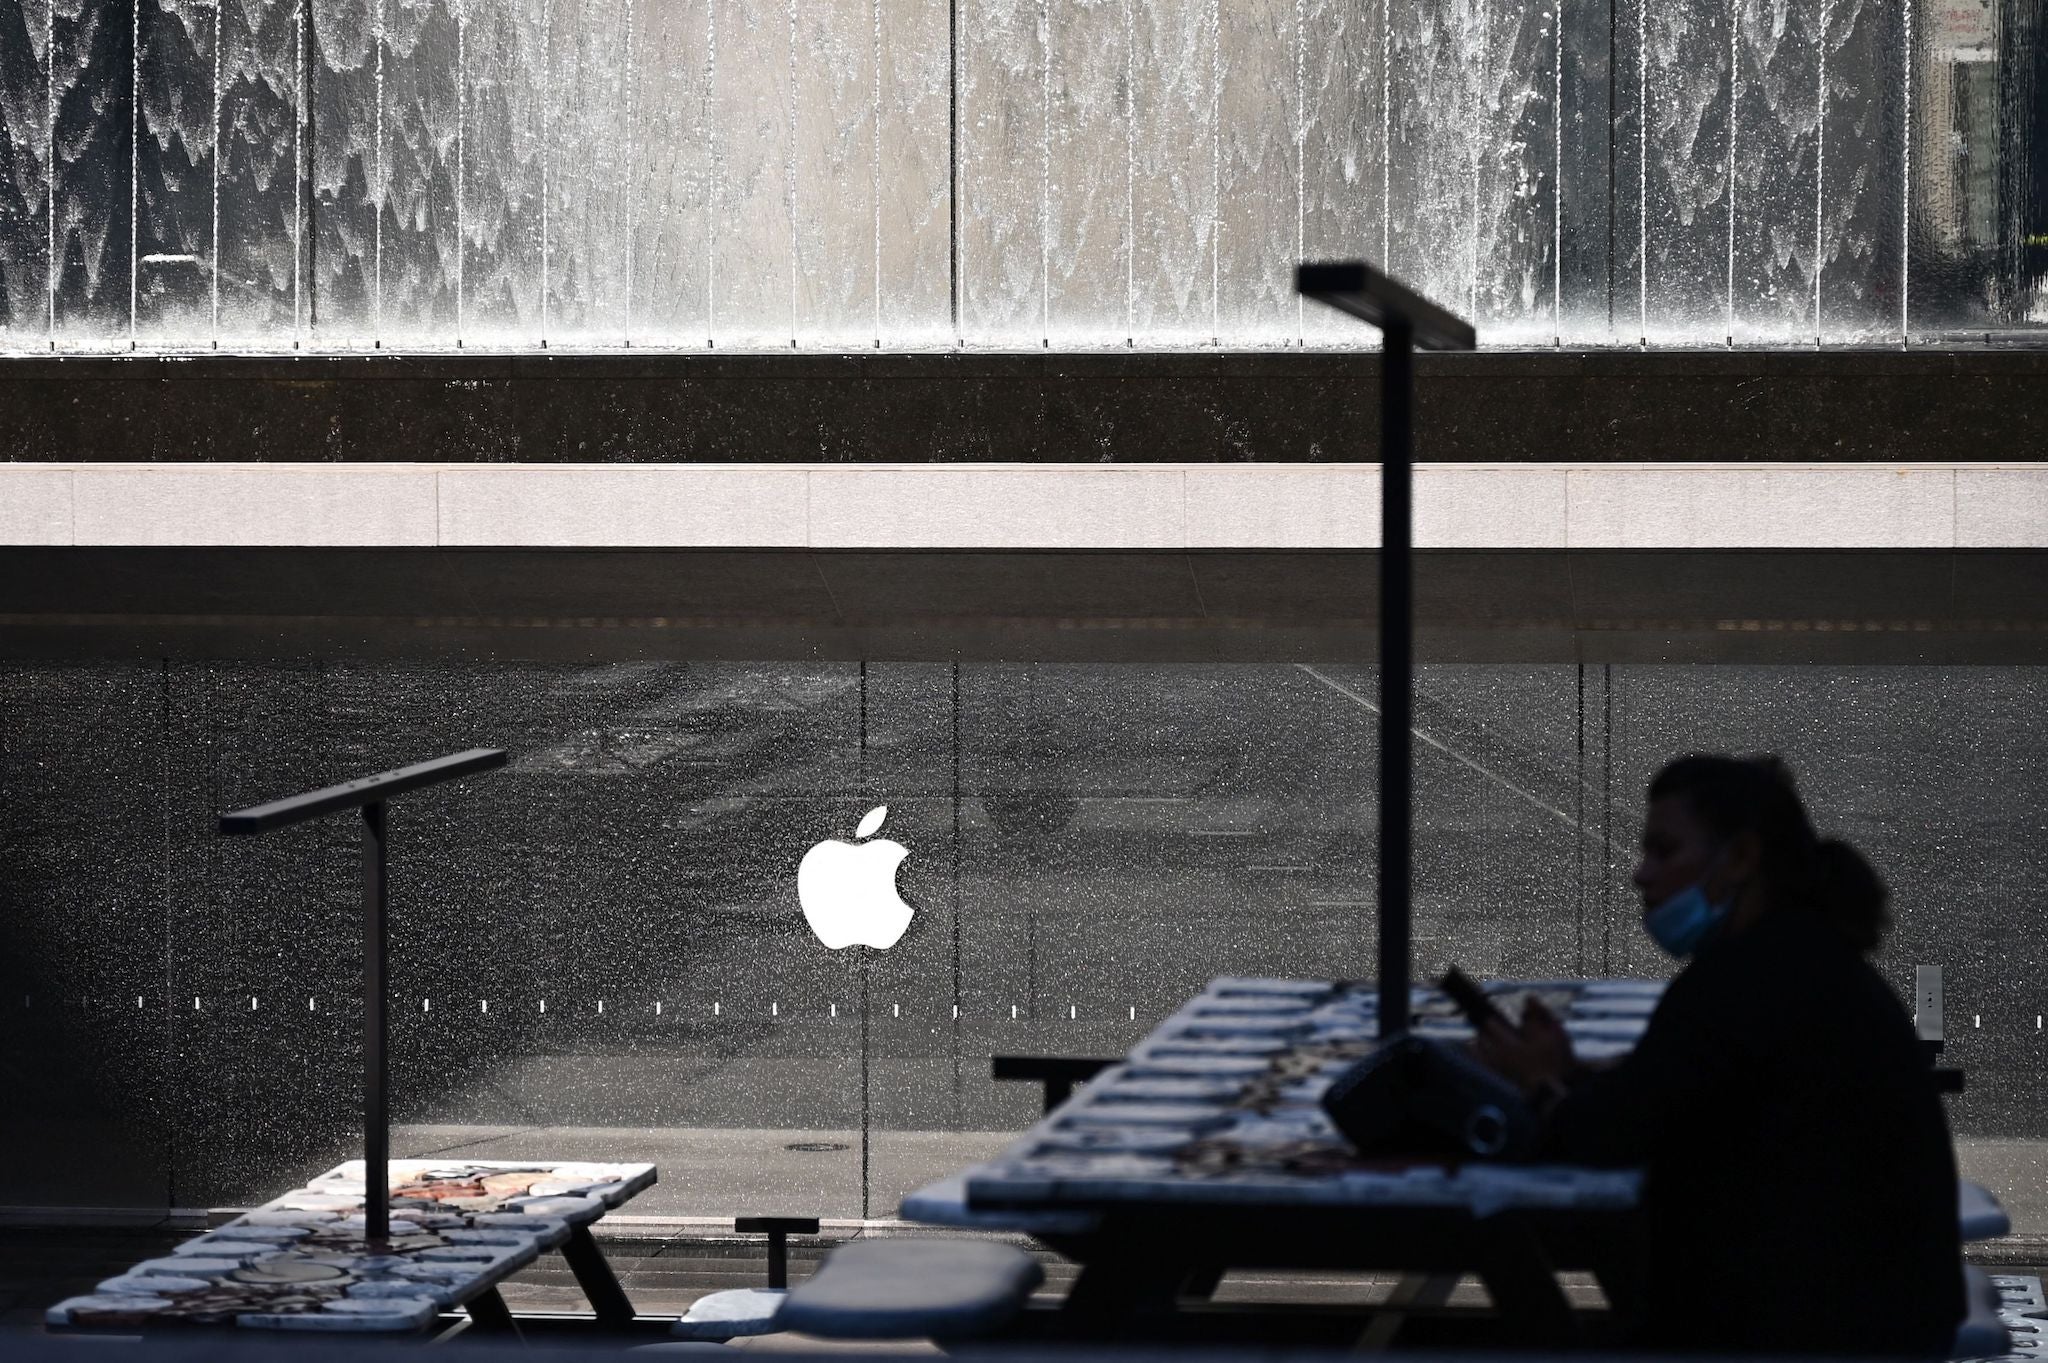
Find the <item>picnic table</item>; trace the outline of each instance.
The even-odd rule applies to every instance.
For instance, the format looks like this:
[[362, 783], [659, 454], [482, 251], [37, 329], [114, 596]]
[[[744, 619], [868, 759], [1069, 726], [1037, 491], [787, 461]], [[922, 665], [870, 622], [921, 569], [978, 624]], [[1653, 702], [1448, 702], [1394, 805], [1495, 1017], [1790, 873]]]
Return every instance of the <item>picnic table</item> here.
[[[1499, 1319], [1521, 1339], [1568, 1342], [1578, 1327], [1555, 1271], [1591, 1269], [1613, 1303], [1630, 1299], [1641, 1172], [1561, 1166], [1360, 1159], [1318, 1104], [1332, 1080], [1379, 1042], [1377, 988], [1341, 981], [1223, 977], [1212, 983], [998, 1157], [905, 1199], [906, 1218], [948, 1225], [1027, 1231], [1083, 1266], [1061, 1312], [1085, 1332], [1172, 1314], [1180, 1298], [1205, 1295], [1230, 1268], [1396, 1270], [1413, 1294], [1472, 1272], [1484, 1282]], [[1639, 1039], [1665, 985], [1652, 979], [1495, 981], [1486, 988], [1513, 1013], [1517, 996], [1540, 998], [1561, 1019], [1581, 1060], [1596, 1062], [1624, 1056]], [[1472, 1029], [1449, 999], [1431, 987], [1410, 991], [1415, 1035], [1469, 1039]]]
[[548, 1249], [561, 1251], [604, 1328], [630, 1325], [635, 1312], [590, 1233], [590, 1225], [657, 1181], [653, 1164], [396, 1160], [390, 1162], [390, 1239], [378, 1244], [366, 1240], [364, 1163], [348, 1161], [286, 1194], [100, 1284], [94, 1292], [50, 1307], [46, 1323], [61, 1329], [130, 1331], [187, 1325], [355, 1333], [422, 1332], [444, 1312], [461, 1308], [477, 1330], [509, 1330], [514, 1321], [497, 1288]]

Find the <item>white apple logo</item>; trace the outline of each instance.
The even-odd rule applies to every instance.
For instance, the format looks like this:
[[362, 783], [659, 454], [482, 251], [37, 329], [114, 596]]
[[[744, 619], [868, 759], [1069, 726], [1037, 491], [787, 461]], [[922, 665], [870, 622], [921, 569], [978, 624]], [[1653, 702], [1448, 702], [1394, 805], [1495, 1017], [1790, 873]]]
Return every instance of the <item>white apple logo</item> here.
[[[899, 897], [895, 883], [896, 870], [908, 854], [906, 847], [892, 840], [878, 839], [860, 844], [828, 839], [815, 845], [803, 857], [798, 870], [798, 893], [804, 916], [821, 943], [832, 951], [859, 944], [879, 949], [892, 948], [905, 931], [915, 911]], [[888, 806], [875, 807], [860, 820], [854, 837], [865, 840], [878, 831], [886, 817]]]

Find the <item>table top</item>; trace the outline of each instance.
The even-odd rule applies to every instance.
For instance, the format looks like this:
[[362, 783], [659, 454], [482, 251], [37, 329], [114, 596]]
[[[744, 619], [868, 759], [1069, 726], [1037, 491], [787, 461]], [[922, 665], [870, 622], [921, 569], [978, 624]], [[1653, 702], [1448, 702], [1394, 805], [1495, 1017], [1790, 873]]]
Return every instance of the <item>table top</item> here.
[[[1633, 1208], [1640, 1194], [1641, 1173], [1570, 1166], [1367, 1162], [1360, 1160], [1322, 1111], [1318, 1101], [1337, 1075], [1376, 1046], [1378, 999], [1370, 983], [1222, 977], [1160, 1024], [1119, 1063], [1096, 1077], [999, 1157], [964, 1173], [965, 1201], [949, 1224], [972, 1224], [975, 1217], [1106, 1211], [1132, 1205], [1446, 1208], [1482, 1216], [1509, 1209]], [[1624, 1056], [1640, 1037], [1665, 985], [1657, 980], [1496, 981], [1484, 987], [1514, 1017], [1526, 996], [1541, 998], [1562, 1020], [1582, 1061]], [[1412, 994], [1417, 1036], [1469, 1040], [1472, 1029], [1440, 990], [1418, 986]], [[905, 1216], [948, 1219], [936, 1186], [905, 1202]]]
[[47, 1311], [49, 1325], [87, 1329], [127, 1329], [186, 1324], [339, 1332], [371, 1332], [422, 1329], [441, 1311], [473, 1299], [656, 1181], [655, 1165], [534, 1161], [392, 1160], [391, 1241], [375, 1248], [365, 1242], [363, 1162], [349, 1161], [157, 1259], [148, 1260]]

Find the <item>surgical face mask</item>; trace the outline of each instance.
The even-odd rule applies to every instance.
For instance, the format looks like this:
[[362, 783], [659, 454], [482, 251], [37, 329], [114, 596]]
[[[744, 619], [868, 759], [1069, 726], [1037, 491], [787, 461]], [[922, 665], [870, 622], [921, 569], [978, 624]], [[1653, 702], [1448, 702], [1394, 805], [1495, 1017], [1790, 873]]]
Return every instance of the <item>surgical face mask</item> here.
[[1660, 947], [1674, 958], [1684, 959], [1692, 955], [1698, 948], [1727, 917], [1732, 906], [1731, 901], [1712, 902], [1707, 897], [1702, 882], [1695, 882], [1651, 909], [1642, 920], [1645, 930]]

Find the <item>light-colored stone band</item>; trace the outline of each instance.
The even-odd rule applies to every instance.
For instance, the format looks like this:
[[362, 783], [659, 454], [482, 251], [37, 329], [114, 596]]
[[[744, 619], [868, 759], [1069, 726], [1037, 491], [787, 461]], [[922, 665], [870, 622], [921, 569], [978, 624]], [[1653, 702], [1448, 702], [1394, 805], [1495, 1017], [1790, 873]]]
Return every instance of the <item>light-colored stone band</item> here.
[[[1379, 473], [1375, 465], [805, 465], [38, 464], [0, 464], [0, 544], [70, 546], [608, 547], [886, 549], [1339, 549], [1377, 546]], [[2048, 464], [1777, 464], [1419, 465], [1415, 475], [1415, 529], [1420, 547], [1488, 549], [1789, 548], [2048, 548]]]

